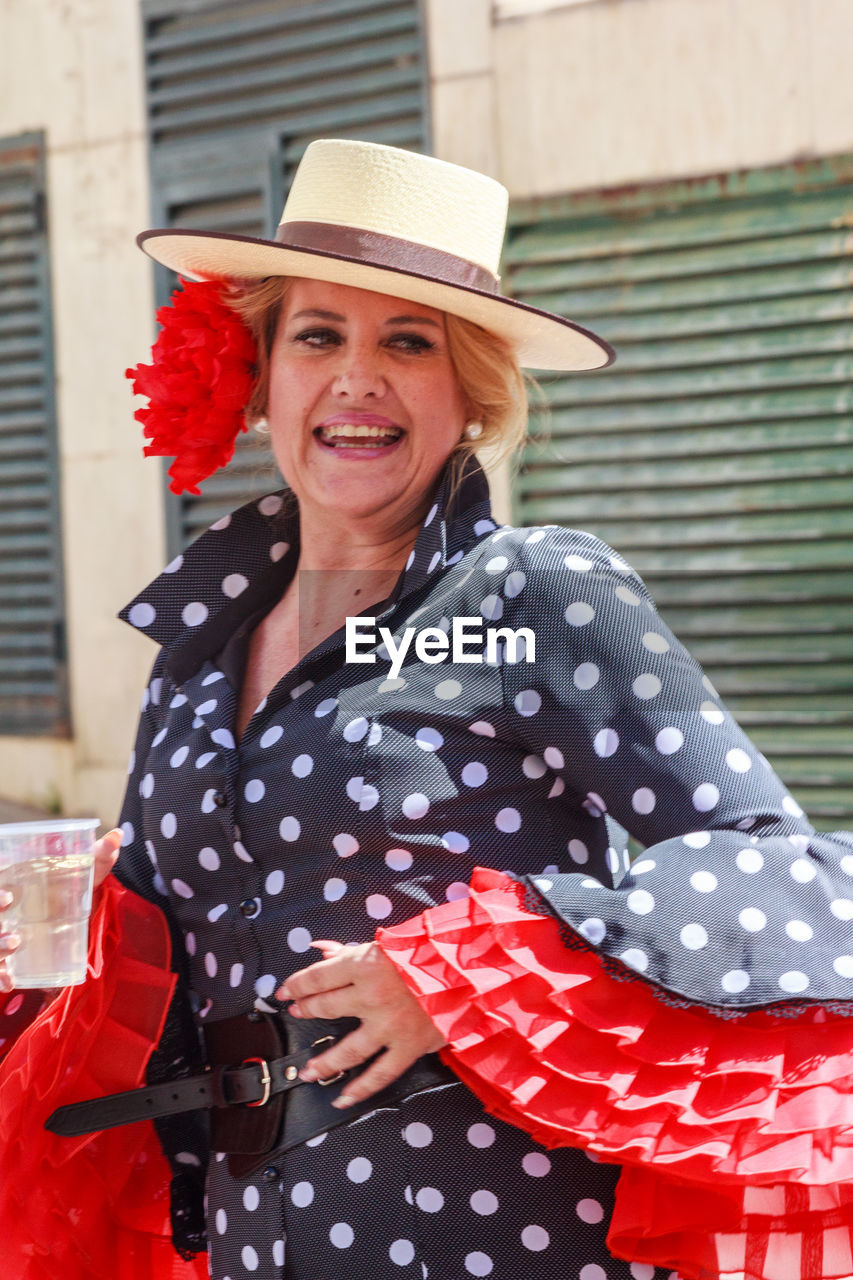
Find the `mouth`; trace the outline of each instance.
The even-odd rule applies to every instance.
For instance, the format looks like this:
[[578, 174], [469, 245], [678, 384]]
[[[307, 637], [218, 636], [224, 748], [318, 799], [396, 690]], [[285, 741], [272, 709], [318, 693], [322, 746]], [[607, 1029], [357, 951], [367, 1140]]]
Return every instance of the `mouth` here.
[[313, 433], [314, 437], [322, 446], [338, 451], [381, 452], [397, 444], [405, 433], [403, 429], [391, 423], [357, 423], [339, 421], [322, 424], [315, 428]]

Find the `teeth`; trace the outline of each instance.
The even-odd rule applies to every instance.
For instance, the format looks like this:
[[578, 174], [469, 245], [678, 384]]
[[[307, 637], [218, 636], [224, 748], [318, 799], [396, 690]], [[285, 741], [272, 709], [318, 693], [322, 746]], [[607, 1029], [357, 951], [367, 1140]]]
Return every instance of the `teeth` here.
[[324, 439], [334, 438], [342, 436], [351, 437], [371, 437], [376, 438], [386, 436], [397, 438], [400, 433], [400, 429], [392, 426], [381, 426], [369, 424], [360, 424], [342, 423], [329, 427], [322, 427], [321, 432]]
[[394, 426], [382, 426], [370, 424], [341, 423], [333, 426], [322, 426], [319, 431], [319, 438], [329, 446], [340, 449], [355, 448], [379, 448], [397, 441], [402, 433], [402, 429]]

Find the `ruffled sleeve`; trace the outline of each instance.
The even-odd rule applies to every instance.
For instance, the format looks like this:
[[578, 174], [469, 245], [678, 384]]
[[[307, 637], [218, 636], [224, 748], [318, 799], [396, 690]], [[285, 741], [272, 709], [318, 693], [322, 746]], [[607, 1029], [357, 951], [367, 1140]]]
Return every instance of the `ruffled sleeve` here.
[[45, 1004], [40, 994], [14, 993], [5, 999], [5, 1013], [18, 1036], [8, 1036], [0, 1077], [0, 1273], [24, 1280], [140, 1280], [199, 1280], [207, 1274], [205, 1261], [185, 1262], [173, 1251], [170, 1237], [169, 1172], [150, 1122], [74, 1138], [59, 1137], [44, 1130], [44, 1121], [57, 1106], [138, 1086], [144, 1081], [145, 1067], [161, 1032], [176, 981], [169, 968], [170, 947], [168, 929], [161, 912], [107, 877], [91, 925], [88, 980]]
[[853, 1268], [853, 1020], [818, 1005], [806, 1006], [793, 1018], [765, 1008], [726, 1017], [698, 1004], [664, 1002], [653, 984], [601, 956], [579, 936], [567, 947], [557, 920], [525, 908], [525, 888], [494, 871], [477, 870], [469, 898], [443, 905], [377, 935], [380, 945], [448, 1041], [444, 1059], [495, 1116], [523, 1128], [545, 1146], [577, 1145], [603, 1160], [623, 1164], [608, 1241], [612, 1253], [635, 1262], [674, 1268], [686, 1280], [849, 1280]]

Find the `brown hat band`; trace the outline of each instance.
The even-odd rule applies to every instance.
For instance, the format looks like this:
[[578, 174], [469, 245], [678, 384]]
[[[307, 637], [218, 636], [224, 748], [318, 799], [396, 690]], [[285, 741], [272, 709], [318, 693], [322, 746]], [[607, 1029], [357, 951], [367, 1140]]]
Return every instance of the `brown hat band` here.
[[278, 244], [298, 249], [305, 249], [338, 255], [374, 266], [386, 267], [405, 273], [427, 277], [438, 282], [498, 294], [500, 279], [486, 268], [465, 258], [428, 246], [374, 231], [315, 221], [290, 221], [279, 226], [274, 239]]

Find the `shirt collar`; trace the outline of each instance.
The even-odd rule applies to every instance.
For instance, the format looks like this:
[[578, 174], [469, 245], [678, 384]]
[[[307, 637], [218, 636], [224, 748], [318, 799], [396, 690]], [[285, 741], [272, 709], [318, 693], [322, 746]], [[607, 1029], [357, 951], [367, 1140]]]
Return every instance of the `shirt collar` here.
[[[279, 599], [296, 569], [299, 552], [299, 517], [297, 503], [286, 489], [251, 502], [217, 521], [118, 613], [119, 617], [169, 650], [169, 668], [182, 681], [206, 659], [216, 652], [245, 619]], [[390, 599], [394, 606], [462, 557], [469, 546], [497, 528], [491, 516], [488, 485], [480, 464], [470, 455], [460, 471], [448, 462], [439, 482], [434, 500]]]

